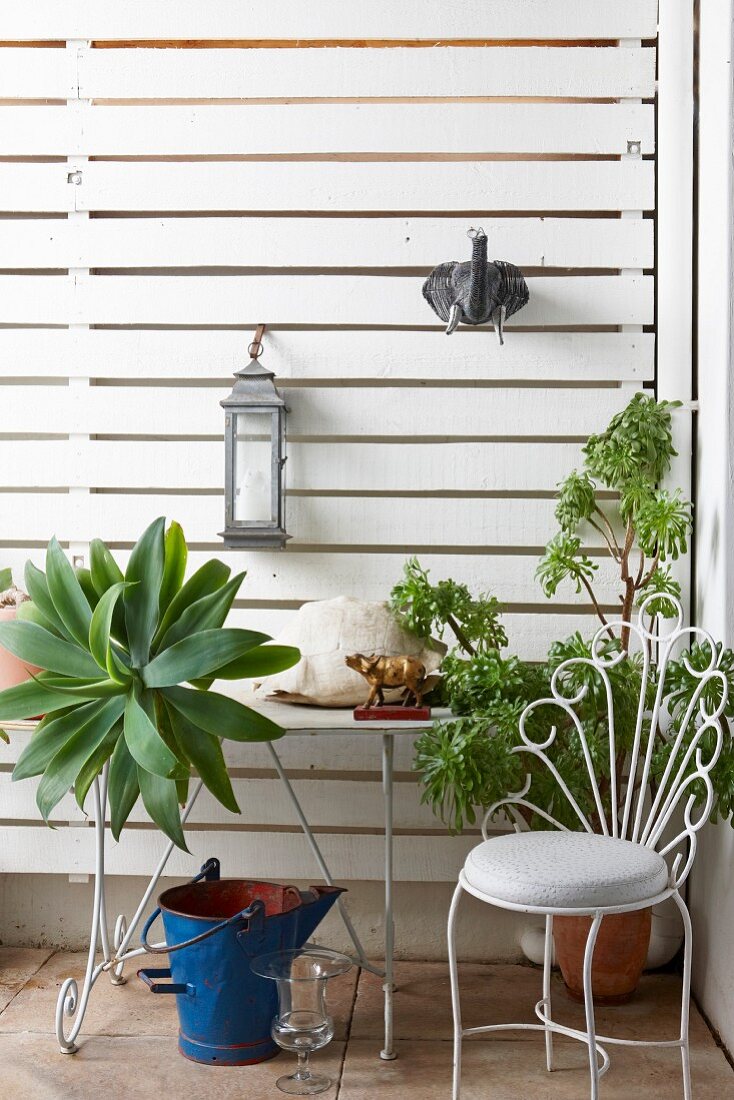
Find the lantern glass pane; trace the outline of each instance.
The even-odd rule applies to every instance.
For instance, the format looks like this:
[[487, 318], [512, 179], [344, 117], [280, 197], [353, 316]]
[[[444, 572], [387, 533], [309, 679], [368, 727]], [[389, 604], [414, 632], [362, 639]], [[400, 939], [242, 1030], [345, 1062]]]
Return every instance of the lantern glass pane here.
[[274, 514], [273, 501], [273, 456], [271, 432], [274, 420], [270, 410], [240, 412], [235, 414], [234, 485], [234, 499], [233, 518], [235, 523], [275, 523], [277, 518]]

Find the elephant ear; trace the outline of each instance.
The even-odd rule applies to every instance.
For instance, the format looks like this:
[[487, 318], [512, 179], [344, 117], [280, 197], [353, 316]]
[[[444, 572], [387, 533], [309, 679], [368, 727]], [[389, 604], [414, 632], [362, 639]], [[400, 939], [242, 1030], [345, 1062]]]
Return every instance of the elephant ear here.
[[457, 261], [450, 261], [438, 265], [430, 274], [423, 284], [422, 292], [425, 299], [440, 319], [445, 323], [450, 321], [453, 307], [456, 303], [456, 288], [454, 284], [454, 275], [457, 265]]

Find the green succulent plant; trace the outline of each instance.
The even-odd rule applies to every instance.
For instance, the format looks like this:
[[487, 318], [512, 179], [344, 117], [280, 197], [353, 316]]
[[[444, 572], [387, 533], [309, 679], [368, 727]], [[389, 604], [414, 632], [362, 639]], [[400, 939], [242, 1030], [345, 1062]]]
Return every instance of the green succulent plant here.
[[105, 544], [95, 539], [90, 548], [90, 569], [74, 570], [55, 537], [47, 547], [45, 573], [28, 562], [24, 578], [31, 600], [19, 606], [17, 620], [0, 623], [0, 646], [43, 671], [26, 682], [0, 692], [0, 722], [43, 716], [12, 772], [14, 781], [40, 775], [36, 802], [45, 821], [71, 786], [81, 809], [96, 777], [109, 761], [108, 792], [112, 834], [118, 838], [139, 796], [152, 821], [179, 847], [186, 850], [178, 806], [186, 800], [192, 768], [226, 809], [240, 812], [224, 762], [221, 740], [262, 741], [277, 739], [284, 730], [234, 699], [210, 690], [214, 679], [234, 680], [270, 674], [291, 667], [301, 656], [296, 648], [268, 644], [267, 634], [223, 626], [245, 574], [230, 575], [230, 568], [217, 559], [205, 563], [185, 581], [187, 546], [180, 525], [158, 518], [148, 527], [132, 550], [124, 575]]
[[[614, 416], [603, 433], [591, 436], [583, 449], [585, 469], [581, 473], [574, 471], [560, 484], [555, 514], [560, 530], [548, 543], [536, 573], [546, 597], [552, 598], [563, 580], [570, 579], [579, 593], [584, 587], [601, 623], [607, 625], [606, 615], [593, 589], [594, 573], [598, 565], [583, 552], [581, 540], [591, 526], [601, 538], [619, 573], [621, 618], [629, 623], [634, 606], [652, 594], [661, 594], [647, 606], [651, 615], [669, 616], [675, 608], [667, 596], [680, 595], [679, 586], [670, 573], [668, 564], [687, 552], [687, 539], [692, 526], [692, 505], [677, 492], [673, 494], [659, 485], [676, 454], [673, 444], [671, 412], [681, 403], [655, 400], [651, 394], [637, 393], [624, 410]], [[629, 628], [623, 627], [619, 633], [624, 651], [629, 645]], [[607, 501], [610, 492], [616, 494], [619, 500]], [[625, 533], [617, 538], [620, 522]]]

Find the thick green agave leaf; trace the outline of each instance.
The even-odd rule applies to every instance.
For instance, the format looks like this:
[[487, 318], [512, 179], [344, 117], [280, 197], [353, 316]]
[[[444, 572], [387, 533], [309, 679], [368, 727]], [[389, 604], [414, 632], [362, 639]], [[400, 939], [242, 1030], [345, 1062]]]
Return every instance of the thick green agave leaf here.
[[139, 698], [137, 689], [128, 694], [125, 705], [124, 720], [124, 735], [129, 751], [139, 765], [148, 771], [164, 778], [182, 778], [185, 771], [184, 767], [164, 741]]
[[47, 821], [52, 811], [64, 795], [74, 783], [80, 770], [89, 757], [96, 751], [111, 729], [122, 715], [124, 707], [124, 698], [116, 697], [102, 703], [97, 713], [75, 731], [54, 756], [47, 766], [37, 789], [36, 801], [43, 818]]
[[185, 687], [177, 686], [164, 688], [161, 693], [168, 703], [197, 726], [214, 735], [238, 741], [255, 741], [272, 740], [282, 737], [285, 731], [270, 720], [233, 699], [214, 692], [203, 692]]
[[221, 629], [205, 630], [184, 639], [164, 650], [142, 670], [143, 683], [150, 688], [173, 686], [192, 679], [202, 677], [260, 644], [267, 636], [256, 632], [239, 629]]
[[227, 770], [219, 738], [190, 722], [181, 712], [169, 707], [168, 712], [175, 736], [206, 786], [224, 807], [235, 813], [240, 812]]
[[245, 576], [244, 571], [234, 577], [216, 591], [199, 599], [184, 610], [180, 616], [164, 634], [158, 647], [159, 653], [186, 638], [201, 631], [216, 629], [223, 626], [229, 611]]
[[[122, 582], [124, 578], [123, 574], [113, 556], [105, 544], [100, 539], [94, 539], [90, 545], [90, 571], [93, 585], [100, 598], [112, 585]], [[127, 644], [127, 637], [124, 606], [119, 600], [115, 605], [112, 623], [112, 634], [120, 643]]]
[[96, 701], [70, 708], [66, 699], [64, 710], [51, 716], [46, 716], [36, 728], [30, 740], [21, 753], [12, 774], [12, 781], [16, 782], [43, 773], [55, 754], [77, 730], [100, 711], [103, 705], [101, 701]]
[[122, 735], [117, 741], [111, 760], [108, 781], [108, 796], [110, 808], [110, 826], [114, 838], [119, 841], [121, 832], [138, 798], [140, 791], [138, 781], [137, 765], [128, 748], [125, 739]]
[[265, 644], [255, 647], [239, 658], [216, 670], [215, 674], [217, 679], [250, 679], [272, 675], [292, 667], [301, 659], [301, 652], [295, 647]]
[[76, 678], [48, 673], [41, 673], [35, 679], [39, 685], [66, 697], [66, 704], [72, 702], [79, 702], [86, 699], [104, 699], [112, 696], [125, 694], [127, 688], [117, 681], [100, 678]]
[[217, 559], [213, 559], [202, 566], [188, 579], [172, 600], [163, 616], [153, 639], [152, 650], [156, 652], [165, 633], [191, 604], [222, 587], [228, 580], [231, 572], [230, 568]]
[[72, 641], [72, 635], [66, 627], [56, 609], [51, 598], [45, 574], [30, 561], [27, 561], [24, 576], [26, 589], [33, 603], [54, 628], [55, 632], [62, 636], [67, 640]]
[[116, 744], [122, 733], [122, 723], [118, 721], [112, 728], [97, 748], [89, 757], [82, 766], [76, 778], [74, 786], [75, 799], [80, 809], [84, 810], [85, 801], [90, 788], [114, 750]]
[[16, 620], [32, 622], [58, 637], [62, 636], [60, 631], [55, 628], [32, 600], [25, 600], [17, 607], [16, 616]]
[[129, 681], [129, 675], [122, 677], [113, 659], [113, 652], [111, 648], [111, 632], [114, 613], [118, 601], [128, 585], [125, 581], [115, 583], [101, 596], [92, 616], [89, 631], [89, 649], [96, 662], [111, 678], [122, 682]]
[[0, 644], [20, 659], [49, 671], [80, 678], [91, 678], [99, 673], [99, 668], [89, 652], [48, 632], [34, 622], [10, 621], [0, 622]]
[[46, 556], [46, 578], [49, 592], [55, 608], [64, 625], [76, 642], [83, 646], [87, 645], [88, 635], [92, 612], [88, 601], [80, 585], [73, 568], [54, 536], [48, 546]]
[[129, 650], [134, 668], [141, 668], [147, 663], [153, 638], [158, 622], [158, 610], [164, 563], [164, 536], [165, 518], [159, 517], [145, 531], [132, 550], [124, 579], [131, 584], [124, 592], [125, 617]]
[[164, 614], [176, 594], [182, 587], [187, 563], [188, 551], [182, 528], [177, 522], [172, 521], [165, 534], [164, 547], [164, 567], [159, 599], [159, 617]]
[[[0, 692], [0, 721], [18, 721], [36, 718], [44, 714], [64, 709], [69, 706], [70, 700], [58, 692], [44, 687], [39, 676], [36, 680], [29, 680]], [[75, 701], [85, 701], [81, 695], [77, 695]]]
[[150, 773], [138, 765], [137, 772], [139, 786], [144, 805], [151, 818], [176, 846], [185, 851], [189, 851], [186, 845], [180, 819], [176, 782]]
[[9, 588], [13, 585], [13, 581], [12, 568], [7, 567], [0, 570], [0, 591], [3, 591]]
[[90, 545], [90, 567], [91, 579], [98, 596], [101, 597], [111, 586], [124, 580], [123, 574], [105, 543], [98, 539], [94, 539]]
[[80, 586], [91, 608], [94, 609], [99, 601], [99, 597], [93, 584], [90, 570], [84, 567], [75, 567], [74, 572]]

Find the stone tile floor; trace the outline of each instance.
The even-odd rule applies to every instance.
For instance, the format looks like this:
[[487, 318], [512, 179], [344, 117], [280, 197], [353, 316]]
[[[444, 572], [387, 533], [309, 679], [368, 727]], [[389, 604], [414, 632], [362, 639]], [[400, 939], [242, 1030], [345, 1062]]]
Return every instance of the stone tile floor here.
[[[33, 949], [0, 948], [0, 1099], [5, 1100], [129, 1100], [175, 1096], [222, 1100], [276, 1100], [275, 1079], [293, 1064], [287, 1054], [253, 1068], [223, 1069], [201, 1066], [184, 1060], [176, 1051], [176, 1012], [173, 998], [152, 996], [132, 973], [126, 986], [114, 988], [103, 977], [93, 991], [78, 1054], [72, 1057], [59, 1054], [51, 1030], [59, 984], [68, 976], [82, 977], [84, 956]], [[324, 1096], [344, 1100], [449, 1100], [451, 1065], [450, 993], [446, 966], [438, 963], [407, 963], [398, 965], [395, 1034], [399, 1059], [389, 1063], [378, 1060], [383, 1015], [380, 982], [372, 976], [355, 972], [333, 983], [332, 1009], [339, 1024], [334, 1042], [314, 1057], [317, 1067], [335, 1078], [338, 1084]], [[557, 1069], [550, 1075], [545, 1072], [543, 1035], [517, 1031], [506, 1038], [488, 1036], [465, 1043], [462, 1100], [588, 1100], [585, 1048], [570, 1040], [556, 1038]], [[540, 995], [540, 973], [529, 966], [464, 964], [461, 969], [465, 1025], [533, 1019], [532, 1007]], [[683, 1095], [677, 1050], [634, 1050], [611, 1047], [612, 1066], [601, 1083], [601, 1100], [672, 1100]], [[676, 1034], [680, 981], [672, 974], [646, 976], [633, 1004], [598, 1012], [599, 1029], [625, 1037], [666, 1038]], [[691, 1020], [693, 1087], [695, 1100], [723, 1100], [734, 1095], [734, 1073], [695, 1008]], [[583, 1009], [566, 998], [560, 979], [554, 976], [555, 1013], [564, 1022], [581, 1027]]]

